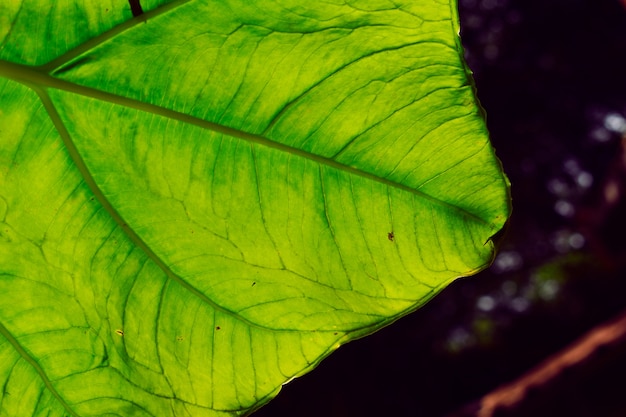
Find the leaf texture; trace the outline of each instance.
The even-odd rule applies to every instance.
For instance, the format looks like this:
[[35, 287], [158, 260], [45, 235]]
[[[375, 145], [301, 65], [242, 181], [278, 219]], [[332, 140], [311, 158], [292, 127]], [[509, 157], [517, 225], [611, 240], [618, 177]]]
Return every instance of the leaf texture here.
[[491, 147], [468, 69], [462, 59], [455, 2], [366, 0], [316, 2], [224, 0], [141, 2], [145, 13], [133, 19], [129, 4], [121, 2], [73, 1], [53, 3], [27, 0], [11, 2], [0, 10], [0, 371], [1, 416], [231, 416], [248, 414], [275, 396], [283, 383], [306, 372], [343, 343], [366, 335], [419, 307], [452, 281], [485, 268], [494, 256], [493, 235], [501, 229], [510, 212], [508, 183]]

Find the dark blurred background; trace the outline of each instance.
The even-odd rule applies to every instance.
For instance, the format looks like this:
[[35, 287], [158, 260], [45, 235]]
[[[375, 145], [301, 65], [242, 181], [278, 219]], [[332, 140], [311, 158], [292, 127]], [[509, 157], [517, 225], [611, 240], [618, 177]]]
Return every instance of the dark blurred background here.
[[[460, 0], [462, 37], [497, 153], [512, 183], [514, 212], [493, 267], [471, 278], [459, 280], [423, 308], [375, 334], [342, 347], [323, 362], [315, 371], [285, 386], [278, 397], [256, 413], [254, 417], [318, 417], [385, 416], [404, 417], [483, 416], [475, 402], [498, 386], [513, 381], [552, 355], [558, 353], [589, 331], [626, 309], [626, 146], [626, 1], [610, 0]], [[497, 411], [496, 416], [626, 416], [626, 344], [614, 344], [594, 352], [550, 383], [540, 384], [527, 392], [522, 405]]]

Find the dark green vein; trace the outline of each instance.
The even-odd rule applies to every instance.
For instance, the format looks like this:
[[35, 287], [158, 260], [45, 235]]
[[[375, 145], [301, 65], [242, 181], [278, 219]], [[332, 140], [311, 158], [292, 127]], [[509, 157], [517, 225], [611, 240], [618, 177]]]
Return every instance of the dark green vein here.
[[[136, 17], [118, 25], [111, 29], [83, 43], [77, 47], [71, 50], [51, 61], [41, 66], [37, 67], [41, 72], [50, 73], [54, 71], [63, 72], [78, 64], [78, 62], [70, 62], [75, 58], [122, 33], [140, 24], [146, 23], [150, 19], [163, 14], [173, 9], [181, 6], [192, 0], [177, 0], [137, 16]], [[67, 67], [62, 66], [69, 63]]]
[[69, 133], [46, 91], [35, 85], [29, 85], [39, 96], [52, 121], [60, 135], [67, 149], [69, 154], [82, 176], [84, 180], [99, 202], [135, 245], [141, 249], [166, 275], [170, 279], [178, 283], [190, 292], [215, 309], [223, 312], [253, 327], [261, 328], [265, 328], [216, 303], [204, 294], [184, 280], [171, 269], [146, 243], [126, 222], [116, 209], [112, 205], [104, 195], [95, 181], [71, 138]]
[[[410, 47], [427, 43], [432, 44], [440, 44], [449, 47], [447, 44], [437, 41], [429, 40], [420, 41], [378, 49], [357, 57], [351, 61], [346, 62], [339, 66], [311, 85], [294, 98], [272, 117], [272, 119], [265, 129], [262, 134], [268, 133], [281, 118], [285, 114], [294, 106], [308, 94], [315, 89], [337, 74], [357, 64], [362, 62], [367, 59], [377, 55], [393, 51], [398, 51]], [[418, 70], [423, 68], [415, 68]]]
[[2, 334], [22, 357], [32, 366], [39, 375], [46, 387], [53, 395], [70, 415], [76, 417], [80, 416], [74, 412], [69, 405], [60, 395], [56, 390], [42, 368], [33, 358], [19, 343], [15, 338], [1, 322], [0, 325], [0, 334]]

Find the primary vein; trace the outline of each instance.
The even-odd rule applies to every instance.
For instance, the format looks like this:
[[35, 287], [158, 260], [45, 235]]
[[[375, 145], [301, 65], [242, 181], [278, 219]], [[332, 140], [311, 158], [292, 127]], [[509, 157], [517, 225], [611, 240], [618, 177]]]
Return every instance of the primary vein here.
[[215, 123], [174, 110], [96, 89], [56, 78], [38, 68], [0, 60], [0, 77], [5, 77], [26, 85], [34, 90], [52, 88], [110, 103], [175, 120], [248, 142], [271, 148], [307, 159], [326, 166], [380, 183], [392, 188], [400, 189], [404, 191], [457, 211], [483, 224], [489, 223], [475, 214], [425, 193], [421, 191], [338, 162], [334, 160], [271, 140], [261, 136]]

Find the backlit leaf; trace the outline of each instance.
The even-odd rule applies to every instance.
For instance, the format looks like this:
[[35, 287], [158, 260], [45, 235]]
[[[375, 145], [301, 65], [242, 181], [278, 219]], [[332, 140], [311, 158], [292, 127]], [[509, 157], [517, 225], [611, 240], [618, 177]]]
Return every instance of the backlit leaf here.
[[128, 2], [91, 0], [56, 2], [26, 0], [6, 2], [0, 9], [0, 376], [1, 416], [224, 416], [248, 414], [276, 395], [282, 383], [308, 371], [341, 344], [367, 334], [418, 308], [454, 279], [485, 269], [495, 254], [492, 238], [509, 216], [508, 183], [493, 152], [460, 45], [455, 2], [427, 0], [393, 1], [206, 0], [141, 2], [144, 13], [134, 18]]

